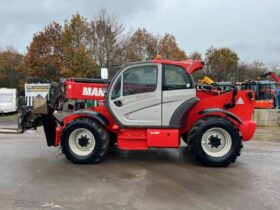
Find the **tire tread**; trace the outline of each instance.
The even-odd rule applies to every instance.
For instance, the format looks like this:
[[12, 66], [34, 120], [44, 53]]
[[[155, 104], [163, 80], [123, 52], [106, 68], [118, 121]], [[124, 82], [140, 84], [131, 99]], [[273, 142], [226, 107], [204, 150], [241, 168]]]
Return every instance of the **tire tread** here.
[[[243, 140], [238, 128], [229, 120], [223, 117], [219, 117], [215, 116], [213, 117], [209, 117], [201, 119], [196, 122], [192, 128], [189, 133], [188, 142], [188, 146], [190, 150], [193, 154], [196, 160], [202, 164], [206, 166], [227, 166], [231, 163], [235, 162], [237, 158], [241, 154], [241, 150], [243, 147]], [[237, 147], [227, 160], [220, 162], [213, 162], [206, 158], [207, 155], [203, 152], [203, 150], [198, 148], [198, 144], [200, 144], [200, 140], [197, 139], [198, 131], [203, 124], [211, 123], [210, 121], [214, 119], [219, 121], [222, 123], [229, 123], [228, 125], [232, 128], [233, 128], [234, 132], [239, 135], [238, 136], [236, 140], [235, 138], [234, 141], [237, 141]]]
[[[61, 138], [61, 144], [62, 152], [65, 154], [66, 158], [74, 163], [82, 164], [93, 163], [97, 163], [103, 160], [105, 155], [108, 150], [109, 146], [109, 135], [105, 128], [97, 122], [95, 120], [87, 118], [79, 118], [75, 120], [74, 120], [67, 125], [63, 131]], [[97, 137], [95, 134], [96, 147], [91, 155], [86, 159], [80, 159], [75, 156], [74, 157], [70, 151], [68, 144], [68, 139], [70, 134], [69, 131], [71, 131], [71, 127], [79, 124], [86, 125], [91, 127], [97, 134]]]

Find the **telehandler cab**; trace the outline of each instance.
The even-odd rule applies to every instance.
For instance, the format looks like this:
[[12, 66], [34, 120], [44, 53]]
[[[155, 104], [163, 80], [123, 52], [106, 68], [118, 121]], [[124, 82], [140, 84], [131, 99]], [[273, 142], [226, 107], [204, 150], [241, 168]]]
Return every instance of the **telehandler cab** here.
[[[150, 148], [179, 148], [182, 139], [199, 162], [208, 166], [226, 166], [235, 161], [241, 150], [244, 141], [250, 140], [253, 136], [256, 126], [255, 122], [251, 120], [254, 108], [254, 94], [252, 90], [238, 90], [233, 86], [232, 90], [217, 93], [210, 90], [196, 90], [192, 75], [196, 71], [203, 68], [203, 62], [190, 60], [184, 61], [155, 60], [147, 62], [141, 62], [129, 64], [120, 70], [111, 81], [105, 80], [71, 78], [64, 82], [64, 92], [57, 85], [53, 85], [50, 90], [49, 99], [44, 103], [41, 98], [35, 99], [35, 110], [22, 110], [20, 121], [23, 130], [43, 124], [48, 146], [61, 146], [63, 152], [69, 160], [75, 163], [98, 163], [104, 158], [110, 144], [116, 144], [120, 150], [146, 150]], [[101, 100], [103, 103], [99, 106], [77, 111], [67, 116], [61, 121], [57, 120], [53, 114], [59, 99], [63, 94], [69, 99]]]

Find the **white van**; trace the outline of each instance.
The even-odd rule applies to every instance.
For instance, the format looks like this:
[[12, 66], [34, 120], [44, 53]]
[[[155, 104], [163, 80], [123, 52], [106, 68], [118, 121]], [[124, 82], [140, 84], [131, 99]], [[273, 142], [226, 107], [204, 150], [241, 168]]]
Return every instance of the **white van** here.
[[0, 88], [0, 113], [5, 114], [3, 113], [7, 113], [16, 112], [17, 110], [17, 91], [16, 89]]

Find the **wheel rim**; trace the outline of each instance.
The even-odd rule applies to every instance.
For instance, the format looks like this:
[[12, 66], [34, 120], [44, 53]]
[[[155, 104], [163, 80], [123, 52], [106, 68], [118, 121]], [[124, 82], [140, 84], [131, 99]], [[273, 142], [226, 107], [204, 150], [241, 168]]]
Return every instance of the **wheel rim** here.
[[225, 155], [230, 151], [232, 144], [232, 139], [230, 135], [225, 129], [216, 127], [208, 130], [203, 134], [201, 143], [203, 151], [208, 155], [214, 157], [221, 157]]
[[95, 138], [91, 131], [88, 130], [84, 128], [80, 128], [76, 129], [70, 134], [69, 139], [69, 146], [72, 152], [80, 156], [86, 156], [88, 155], [94, 150], [96, 142], [95, 143]]

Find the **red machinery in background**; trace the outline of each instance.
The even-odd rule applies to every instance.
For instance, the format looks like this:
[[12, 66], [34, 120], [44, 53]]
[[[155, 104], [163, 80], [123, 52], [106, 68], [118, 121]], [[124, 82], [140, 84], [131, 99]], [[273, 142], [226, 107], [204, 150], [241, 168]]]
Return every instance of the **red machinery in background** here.
[[255, 93], [255, 100], [254, 107], [258, 109], [273, 109], [275, 105], [274, 104], [274, 99], [276, 84], [277, 83], [266, 80], [260, 80], [258, 81], [246, 81], [239, 84], [242, 90], [253, 90]]
[[276, 90], [280, 88], [280, 78], [273, 72], [266, 72], [268, 73], [264, 73], [259, 77], [264, 78], [265, 78], [269, 76], [275, 81], [265, 80], [261, 80], [251, 81], [251, 80], [240, 83], [241, 89], [246, 90], [254, 90], [256, 98], [255, 103], [255, 108], [260, 109], [272, 109], [276, 107], [279, 107], [278, 102], [277, 93], [280, 92]]
[[260, 76], [264, 78], [270, 76], [275, 82], [276, 83], [272, 90], [272, 91], [274, 98], [273, 97], [274, 103], [274, 108], [279, 108], [280, 106], [280, 79], [274, 72], [270, 71], [266, 73], [264, 73]]
[[263, 78], [267, 78], [265, 77], [271, 76], [272, 79], [277, 83], [277, 87], [280, 88], [280, 79], [274, 72], [270, 71], [266, 73], [264, 73], [260, 76]]

